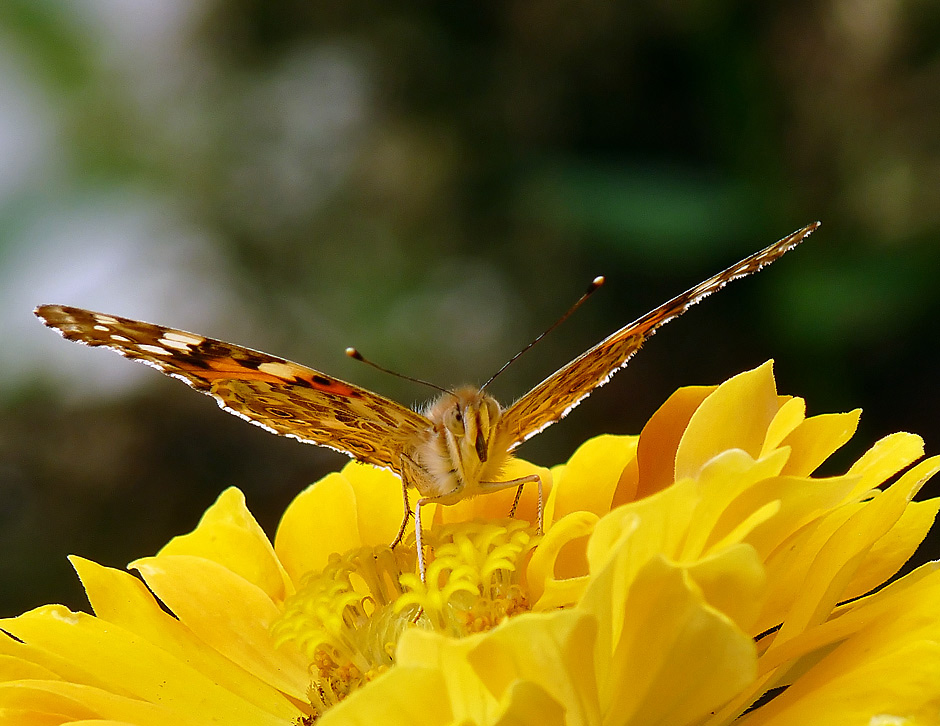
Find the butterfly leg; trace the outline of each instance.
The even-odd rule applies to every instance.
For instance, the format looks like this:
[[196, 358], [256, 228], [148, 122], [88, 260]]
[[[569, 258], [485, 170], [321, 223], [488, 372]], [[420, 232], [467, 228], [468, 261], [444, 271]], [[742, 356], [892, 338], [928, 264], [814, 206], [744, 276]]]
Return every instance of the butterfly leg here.
[[415, 523], [416, 545], [417, 557], [421, 582], [426, 584], [426, 569], [424, 557], [422, 536], [421, 513], [421, 509], [422, 505], [430, 503], [434, 498], [421, 498], [416, 502], [415, 511]]
[[409, 520], [412, 515], [412, 511], [410, 506], [408, 492], [408, 486], [404, 477], [402, 477], [402, 491], [404, 506], [404, 516], [399, 530], [396, 537], [390, 546], [390, 549], [394, 549], [402, 540], [408, 525]]
[[514, 486], [518, 487], [509, 516], [513, 517], [520, 499], [523, 487], [527, 483], [537, 482], [538, 487], [537, 531], [540, 535], [543, 530], [543, 511], [544, 507], [543, 490], [543, 485], [540, 477], [536, 473], [522, 477], [504, 482], [481, 482], [480, 487], [484, 493], [490, 493]]

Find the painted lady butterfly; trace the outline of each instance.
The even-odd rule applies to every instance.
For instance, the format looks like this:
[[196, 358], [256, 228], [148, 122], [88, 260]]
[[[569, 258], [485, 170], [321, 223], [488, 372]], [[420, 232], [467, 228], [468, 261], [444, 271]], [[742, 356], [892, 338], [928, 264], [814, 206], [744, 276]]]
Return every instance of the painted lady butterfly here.
[[657, 329], [731, 281], [758, 271], [797, 245], [820, 225], [814, 222], [706, 280], [617, 331], [544, 380], [506, 409], [481, 388], [467, 387], [447, 391], [418, 412], [369, 391], [295, 363], [268, 354], [183, 331], [78, 308], [43, 304], [34, 313], [69, 340], [113, 349], [125, 357], [143, 362], [215, 398], [221, 408], [273, 433], [336, 449], [364, 462], [393, 470], [403, 481], [405, 515], [395, 545], [402, 539], [411, 511], [406, 488], [413, 486], [421, 495], [414, 509], [420, 573], [425, 571], [421, 541], [421, 507], [431, 502], [448, 505], [472, 496], [533, 482], [539, 486], [539, 529], [542, 524], [542, 486], [537, 475], [501, 482], [499, 474], [516, 446], [558, 420], [618, 371]]

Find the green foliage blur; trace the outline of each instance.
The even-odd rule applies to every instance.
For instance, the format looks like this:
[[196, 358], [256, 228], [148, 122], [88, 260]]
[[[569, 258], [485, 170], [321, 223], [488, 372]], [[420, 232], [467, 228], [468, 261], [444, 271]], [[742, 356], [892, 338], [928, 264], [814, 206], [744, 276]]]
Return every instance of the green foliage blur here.
[[547, 466], [564, 460], [585, 437], [605, 432], [635, 433], [675, 387], [719, 381], [774, 357], [780, 391], [807, 397], [809, 414], [864, 408], [860, 432], [830, 469], [835, 474], [879, 437], [897, 429], [923, 434], [928, 452], [940, 452], [936, 319], [940, 313], [940, 4], [926, 0], [829, 0], [813, 3], [516, 0], [430, 3], [227, 0], [6, 0], [0, 4], [0, 302], [0, 531], [0, 615], [53, 601], [83, 607], [82, 592], [64, 557], [71, 552], [119, 568], [188, 530], [224, 487], [238, 485], [269, 534], [290, 497], [346, 460], [340, 455], [273, 436], [219, 412], [212, 402], [150, 371], [124, 381], [126, 360], [63, 342], [30, 316], [38, 303], [75, 304], [188, 329], [280, 354], [411, 404], [434, 393], [348, 360], [342, 352], [350, 344], [387, 367], [443, 385], [481, 382], [564, 311], [596, 274], [608, 282], [583, 310], [502, 374], [491, 391], [506, 403], [611, 331], [755, 250], [816, 219], [824, 224], [810, 240], [772, 267], [708, 299], [654, 337], [628, 367], [564, 421], [525, 445], [519, 454]]

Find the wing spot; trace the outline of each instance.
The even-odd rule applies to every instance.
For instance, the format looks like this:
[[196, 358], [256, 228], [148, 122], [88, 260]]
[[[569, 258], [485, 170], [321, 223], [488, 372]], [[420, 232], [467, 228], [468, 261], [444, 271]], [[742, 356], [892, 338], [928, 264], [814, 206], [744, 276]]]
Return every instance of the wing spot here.
[[117, 342], [123, 342], [127, 343], [132, 340], [122, 335], [114, 334], [110, 334], [110, 339]]
[[101, 324], [97, 324], [93, 326], [95, 330], [103, 332], [108, 332], [110, 331], [110, 327]]
[[[112, 325], [118, 324], [119, 321], [114, 317], [102, 314], [95, 314], [94, 319], [98, 322], [103, 324]], [[76, 318], [72, 317], [73, 321]]]
[[136, 347], [141, 351], [155, 355], [166, 356], [171, 356], [172, 352], [158, 346], [147, 344], [138, 344]]
[[169, 338], [167, 335], [157, 340], [160, 344], [173, 349], [185, 352], [191, 352], [191, 345], [188, 343]]
[[174, 331], [168, 330], [163, 333], [162, 338], [160, 342], [169, 345], [171, 344], [166, 341], [171, 341], [189, 346], [199, 345], [205, 341], [203, 337], [186, 333], [181, 331]]
[[293, 413], [289, 411], [282, 409], [274, 407], [269, 407], [265, 409], [267, 413], [277, 418], [285, 419], [289, 419], [293, 418]]
[[256, 368], [260, 371], [284, 380], [292, 380], [297, 379], [298, 367], [286, 362], [270, 361], [261, 364]]

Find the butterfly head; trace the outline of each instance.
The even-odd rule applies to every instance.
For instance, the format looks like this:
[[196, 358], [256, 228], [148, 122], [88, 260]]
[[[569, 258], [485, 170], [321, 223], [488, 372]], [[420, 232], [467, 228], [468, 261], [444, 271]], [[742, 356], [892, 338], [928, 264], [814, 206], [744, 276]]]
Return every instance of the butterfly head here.
[[424, 413], [433, 425], [433, 433], [420, 455], [422, 463], [434, 482], [435, 496], [445, 495], [453, 491], [460, 491], [462, 496], [468, 495], [479, 482], [487, 480], [498, 472], [507, 458], [508, 448], [500, 439], [498, 425], [502, 412], [500, 405], [493, 397], [473, 387], [465, 387], [443, 394], [428, 406]]

